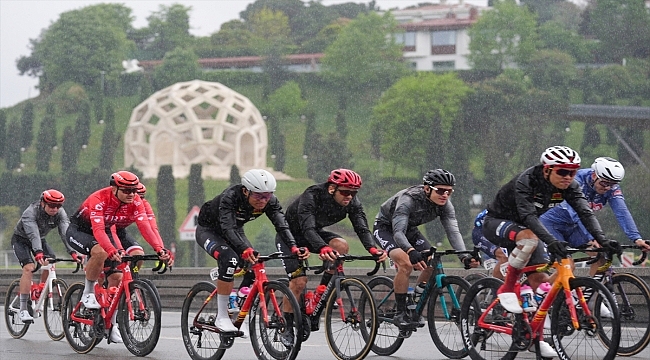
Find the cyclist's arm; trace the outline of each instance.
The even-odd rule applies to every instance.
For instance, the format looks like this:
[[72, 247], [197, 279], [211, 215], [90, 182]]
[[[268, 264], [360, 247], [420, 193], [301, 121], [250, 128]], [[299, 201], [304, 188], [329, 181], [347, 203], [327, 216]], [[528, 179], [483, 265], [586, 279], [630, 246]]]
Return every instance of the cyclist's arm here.
[[251, 243], [246, 237], [242, 228], [237, 225], [236, 216], [235, 212], [238, 207], [237, 203], [233, 200], [231, 196], [222, 196], [218, 206], [219, 206], [219, 223], [226, 241], [229, 243], [238, 254], [242, 254], [247, 248], [252, 247]]
[[151, 206], [149, 202], [144, 199], [142, 199], [144, 204], [148, 220], [150, 225], [156, 236], [161, 244], [165, 244], [164, 243], [160, 235], [155, 215]]
[[27, 238], [30, 240], [32, 249], [34, 253], [43, 252], [42, 243], [38, 226], [36, 219], [36, 214], [37, 208], [31, 205], [22, 213], [20, 221], [22, 225], [23, 230]]
[[[103, 211], [103, 207], [98, 204], [100, 206], [94, 208], [96, 209], [90, 212], [90, 220], [92, 231], [94, 237], [102, 248], [105, 251], [110, 255], [117, 252], [118, 249], [112, 244], [106, 232], [106, 226], [104, 220]], [[116, 243], [120, 243], [117, 240]]]
[[156, 234], [151, 227], [147, 214], [142, 201], [138, 202], [134, 202], [135, 208], [135, 222], [140, 232], [144, 238], [152, 247], [156, 253], [160, 252], [164, 247], [163, 243], [156, 235]]
[[[449, 199], [446, 204], [442, 208], [442, 214], [440, 217], [441, 222], [451, 245], [456, 251], [465, 251], [466, 249], [464, 242], [459, 229], [457, 220], [455, 214], [455, 210], [453, 205]], [[462, 259], [468, 255], [464, 254], [457, 256]]]
[[279, 234], [286, 245], [287, 244], [290, 248], [296, 246], [296, 242], [292, 234], [289, 229], [289, 226], [286, 220], [286, 218], [278, 199], [276, 197], [272, 197], [268, 203], [265, 209], [265, 213], [274, 226], [277, 234]]
[[377, 248], [374, 239], [371, 233], [368, 226], [367, 218], [362, 205], [360, 201], [355, 197], [352, 201], [348, 206], [350, 210], [349, 211], [348, 215], [355, 231], [363, 245], [366, 250], [373, 248]]
[[556, 240], [547, 230], [542, 224], [537, 214], [537, 211], [533, 202], [534, 191], [530, 185], [529, 180], [530, 173], [524, 171], [517, 179], [515, 183], [515, 201], [518, 215], [523, 225], [530, 229], [537, 237], [545, 243], [548, 244]]
[[320, 236], [317, 231], [316, 224], [316, 214], [318, 210], [314, 196], [314, 194], [309, 189], [302, 193], [298, 200], [297, 219], [298, 217], [299, 227], [302, 232], [302, 236], [306, 239], [312, 249], [320, 250], [322, 248], [328, 245]]
[[66, 240], [66, 234], [70, 221], [65, 210], [62, 206], [57, 213], [58, 229], [59, 235], [65, 247], [68, 254], [72, 254], [75, 251], [69, 244]]
[[612, 196], [609, 200], [610, 207], [614, 213], [619, 224], [629, 239], [633, 242], [642, 238], [641, 234], [640, 234], [632, 216], [627, 206], [621, 190], [618, 188], [614, 188], [612, 194]]
[[574, 180], [570, 186], [565, 191], [565, 198], [568, 204], [575, 210], [584, 226], [598, 243], [605, 241], [605, 236], [595, 216], [577, 182]]

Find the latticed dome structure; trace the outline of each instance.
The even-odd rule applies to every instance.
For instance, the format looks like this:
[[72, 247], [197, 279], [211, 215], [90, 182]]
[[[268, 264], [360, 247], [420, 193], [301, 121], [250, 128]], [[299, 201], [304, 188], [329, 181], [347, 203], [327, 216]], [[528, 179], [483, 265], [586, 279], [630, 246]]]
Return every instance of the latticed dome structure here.
[[249, 99], [219, 83], [195, 80], [187, 82], [178, 83], [157, 92], [152, 95], [133, 110], [125, 136], [125, 166], [133, 166], [143, 172], [145, 178], [157, 177], [160, 165], [172, 165], [174, 177], [183, 178], [189, 175], [190, 164], [203, 164], [203, 177], [222, 179], [229, 179], [231, 165], [236, 165], [242, 173], [250, 168], [266, 168], [266, 154], [268, 143], [266, 125], [259, 111]]

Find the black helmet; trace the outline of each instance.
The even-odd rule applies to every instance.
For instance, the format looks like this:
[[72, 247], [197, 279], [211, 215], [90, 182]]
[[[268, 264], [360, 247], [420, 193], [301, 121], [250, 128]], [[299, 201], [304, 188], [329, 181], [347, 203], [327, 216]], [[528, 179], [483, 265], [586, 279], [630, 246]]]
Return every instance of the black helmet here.
[[423, 183], [430, 186], [441, 185], [455, 186], [455, 178], [453, 174], [443, 169], [433, 169], [435, 170], [430, 170], [424, 175], [423, 179]]

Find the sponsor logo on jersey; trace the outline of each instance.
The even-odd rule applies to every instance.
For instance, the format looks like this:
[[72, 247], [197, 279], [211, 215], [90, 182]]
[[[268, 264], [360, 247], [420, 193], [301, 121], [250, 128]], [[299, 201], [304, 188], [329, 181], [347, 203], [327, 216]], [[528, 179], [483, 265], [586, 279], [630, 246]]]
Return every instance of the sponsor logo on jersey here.
[[563, 200], [562, 193], [553, 193], [551, 197], [551, 201], [561, 201]]

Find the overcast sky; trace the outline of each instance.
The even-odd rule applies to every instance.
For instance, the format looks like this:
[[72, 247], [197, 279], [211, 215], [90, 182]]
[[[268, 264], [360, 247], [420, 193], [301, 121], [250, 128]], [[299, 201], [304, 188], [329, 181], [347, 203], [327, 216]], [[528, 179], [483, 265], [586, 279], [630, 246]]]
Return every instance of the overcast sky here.
[[[221, 24], [230, 20], [239, 18], [239, 14], [244, 8], [255, 0], [185, 0], [181, 1], [143, 0], [102, 1], [86, 0], [67, 1], [59, 0], [0, 0], [0, 108], [8, 107], [38, 95], [37, 80], [26, 75], [20, 76], [16, 67], [16, 61], [20, 56], [30, 56], [29, 39], [37, 38], [42, 30], [48, 27], [59, 18], [60, 13], [99, 3], [121, 3], [132, 9], [132, 15], [136, 17], [133, 26], [138, 29], [147, 26], [146, 18], [153, 12], [158, 11], [161, 4], [168, 6], [176, 2], [192, 8], [190, 19], [191, 34], [198, 36], [207, 36], [218, 30]], [[427, 0], [376, 0], [377, 5], [383, 10], [394, 8], [402, 8], [419, 3], [427, 2]], [[329, 5], [348, 2], [365, 3], [370, 1], [330, 0], [322, 0], [323, 5]], [[465, 0], [465, 3], [485, 4], [488, 0]], [[448, 0], [449, 4], [458, 0]]]

